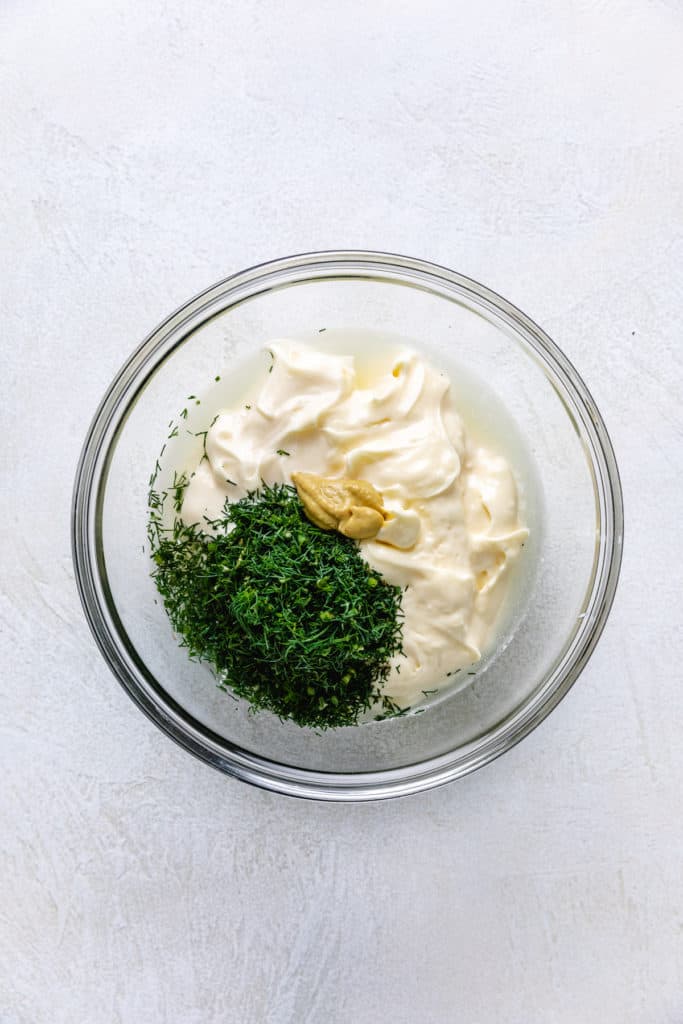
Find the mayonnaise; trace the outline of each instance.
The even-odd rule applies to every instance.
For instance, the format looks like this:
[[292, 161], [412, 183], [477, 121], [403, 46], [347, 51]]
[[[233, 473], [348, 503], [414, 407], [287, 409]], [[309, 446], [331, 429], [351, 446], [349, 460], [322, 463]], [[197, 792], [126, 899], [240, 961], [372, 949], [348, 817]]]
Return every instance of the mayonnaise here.
[[188, 524], [219, 518], [226, 498], [234, 501], [265, 483], [291, 483], [292, 472], [310, 472], [327, 477], [344, 477], [367, 481], [381, 493], [389, 517], [375, 539], [360, 542], [360, 554], [391, 583], [403, 587], [403, 655], [396, 659], [383, 692], [404, 708], [448, 684], [453, 674], [479, 660], [491, 639], [510, 578], [509, 571], [528, 533], [519, 518], [516, 483], [507, 460], [470, 440], [450, 394], [449, 381], [412, 350], [404, 347], [389, 353], [372, 380], [359, 383], [354, 356], [324, 353], [290, 340], [271, 342], [272, 366], [255, 401], [219, 414], [206, 434], [206, 457], [197, 467], [184, 494], [182, 518]]

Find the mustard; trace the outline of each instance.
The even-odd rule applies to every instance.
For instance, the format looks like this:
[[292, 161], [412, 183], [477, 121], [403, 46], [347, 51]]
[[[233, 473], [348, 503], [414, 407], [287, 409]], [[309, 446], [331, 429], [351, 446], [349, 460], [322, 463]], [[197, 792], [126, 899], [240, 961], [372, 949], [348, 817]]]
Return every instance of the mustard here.
[[306, 472], [294, 472], [292, 478], [306, 514], [310, 521], [324, 530], [337, 530], [344, 535], [355, 540], [367, 540], [375, 537], [385, 522], [385, 514], [382, 495], [369, 483], [362, 480], [329, 478]]

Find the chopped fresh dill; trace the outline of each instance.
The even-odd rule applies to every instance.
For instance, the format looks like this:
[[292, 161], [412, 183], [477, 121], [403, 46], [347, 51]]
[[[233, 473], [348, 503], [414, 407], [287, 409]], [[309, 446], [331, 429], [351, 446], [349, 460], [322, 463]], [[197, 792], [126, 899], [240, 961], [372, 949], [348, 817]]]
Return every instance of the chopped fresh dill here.
[[208, 433], [208, 429], [202, 431], [198, 431], [194, 433], [194, 437], [202, 437], [202, 461], [209, 458], [208, 457], [206, 446], [206, 442]]
[[188, 476], [184, 473], [179, 475], [174, 471], [173, 480], [171, 486], [171, 491], [173, 498], [173, 505], [174, 511], [179, 515], [181, 511], [184, 492], [189, 482]]
[[394, 718], [403, 717], [407, 715], [411, 711], [411, 707], [409, 706], [404, 708], [400, 708], [392, 713], [390, 717]]
[[291, 453], [283, 449], [276, 449], [276, 454], [280, 456], [285, 456], [289, 457]]
[[154, 469], [149, 479], [148, 485], [151, 489], [153, 487], [157, 479], [158, 475], [161, 470], [161, 466], [157, 458]]
[[[317, 729], [351, 725], [378, 700], [391, 718], [408, 712], [380, 693], [393, 657], [402, 652], [401, 589], [390, 585], [363, 560], [355, 542], [337, 533], [322, 531], [307, 519], [294, 488], [286, 485], [263, 486], [260, 490], [225, 506], [221, 518], [210, 522], [213, 532], [208, 535], [176, 518], [172, 530], [155, 530], [152, 525], [160, 513], [150, 510], [150, 536], [155, 567], [152, 573], [172, 624], [191, 657], [213, 664], [221, 686], [248, 700], [254, 709], [269, 709], [283, 719]], [[177, 512], [186, 475], [175, 475], [171, 492]]]

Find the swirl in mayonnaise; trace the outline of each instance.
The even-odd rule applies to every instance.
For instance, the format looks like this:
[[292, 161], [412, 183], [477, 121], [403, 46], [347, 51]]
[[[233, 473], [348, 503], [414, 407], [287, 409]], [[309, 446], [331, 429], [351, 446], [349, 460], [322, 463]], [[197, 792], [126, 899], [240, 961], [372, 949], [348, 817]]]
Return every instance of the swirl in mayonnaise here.
[[445, 687], [454, 671], [478, 661], [491, 638], [509, 582], [510, 568], [529, 532], [520, 521], [515, 478], [505, 458], [475, 444], [468, 436], [450, 395], [449, 380], [407, 347], [389, 354], [370, 381], [361, 381], [353, 355], [332, 355], [285, 339], [268, 345], [274, 362], [257, 397], [250, 405], [219, 413], [206, 435], [206, 457], [197, 467], [184, 494], [182, 517], [187, 524], [218, 518], [227, 497], [234, 501], [263, 483], [291, 483], [291, 474], [297, 471], [366, 480], [382, 494], [389, 518], [375, 539], [360, 542], [361, 554], [388, 582], [403, 587], [403, 655], [395, 662], [383, 692], [403, 708], [422, 700], [422, 691]]

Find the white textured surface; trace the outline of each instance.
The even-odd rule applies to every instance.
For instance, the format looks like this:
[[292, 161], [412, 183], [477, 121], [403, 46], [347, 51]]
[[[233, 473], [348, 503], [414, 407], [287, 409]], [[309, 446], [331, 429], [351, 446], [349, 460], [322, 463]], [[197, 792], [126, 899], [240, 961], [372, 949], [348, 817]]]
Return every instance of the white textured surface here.
[[[682, 630], [680, 549], [683, 458], [683, 76], [683, 8], [678, 0], [599, 0], [560, 4], [499, 0], [481, 4], [369, 2], [62, 2], [5, 0], [0, 11], [0, 170], [3, 532], [2, 604], [0, 1004], [1, 1024], [137, 1024], [141, 1022], [272, 1024], [451, 1024], [677, 1023], [683, 1020]], [[290, 252], [337, 246], [374, 247], [424, 256], [461, 270], [503, 292], [547, 328], [584, 373], [612, 431], [623, 475], [629, 532], [621, 587], [605, 636], [579, 684], [542, 727], [505, 758], [452, 787], [402, 802], [346, 807], [288, 801], [229, 781], [182, 753], [141, 716], [112, 679], [88, 634], [75, 593], [68, 542], [69, 492], [80, 443], [98, 399], [129, 350], [168, 311], [213, 280], [253, 262]]]

